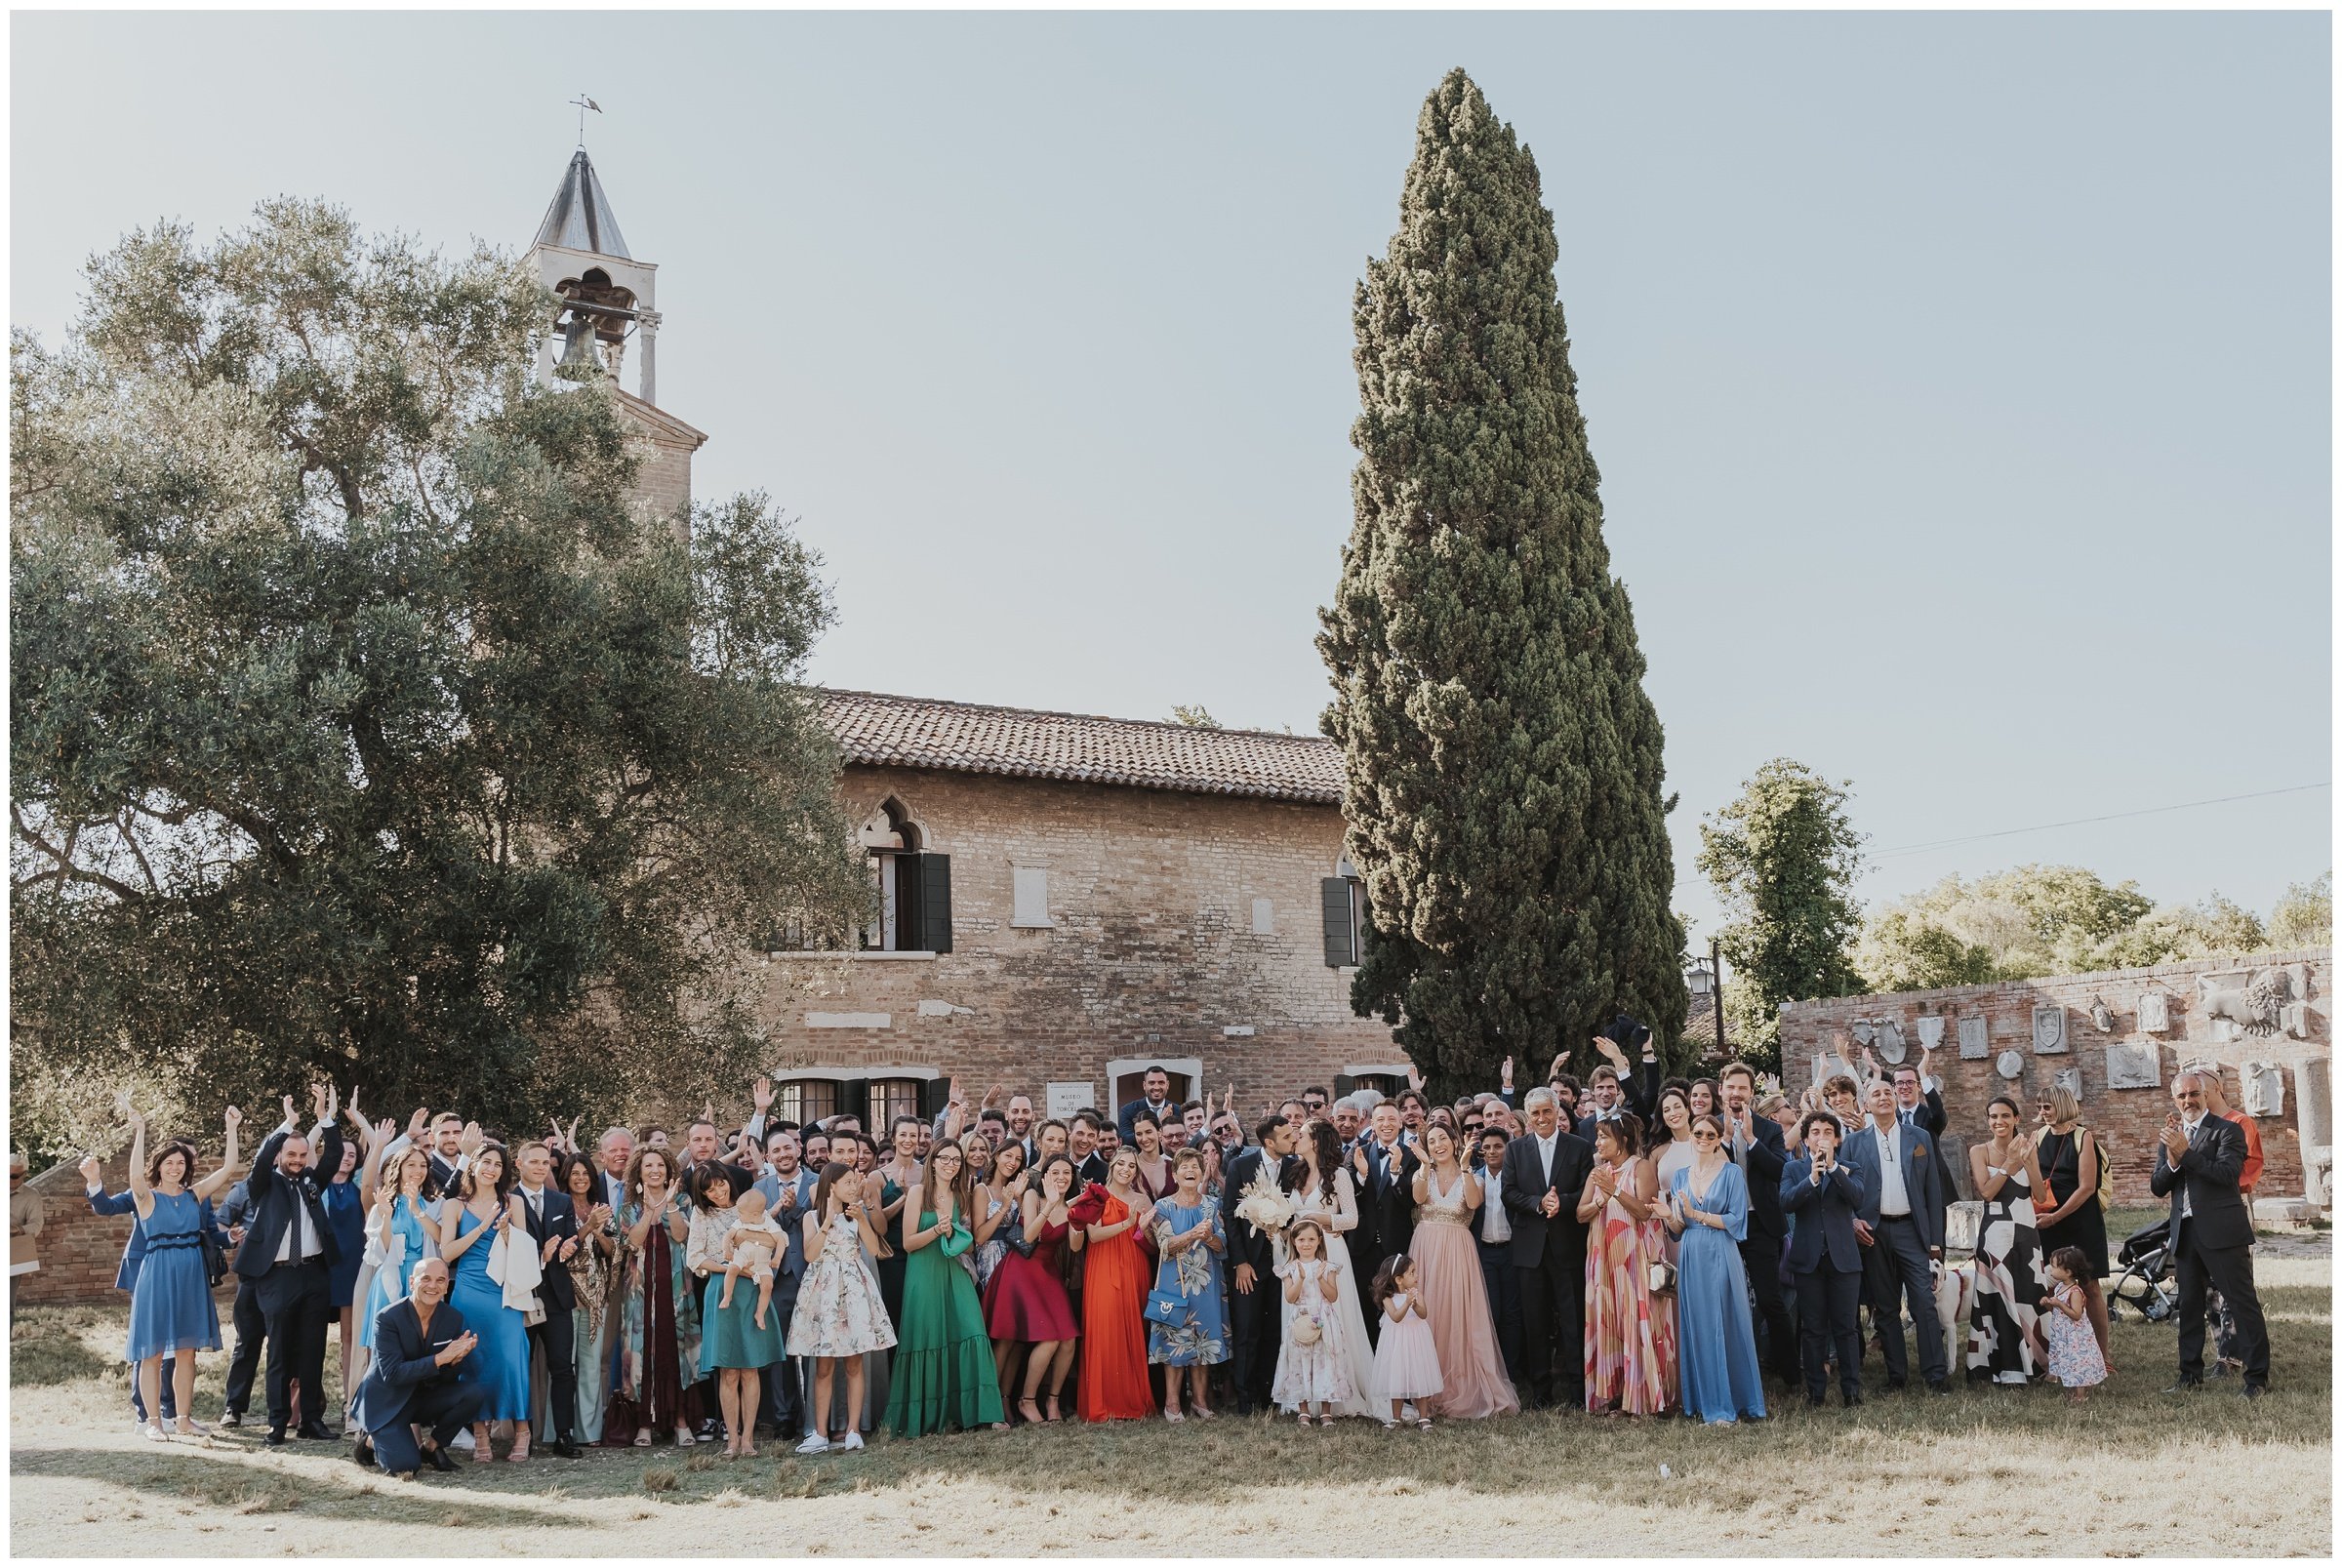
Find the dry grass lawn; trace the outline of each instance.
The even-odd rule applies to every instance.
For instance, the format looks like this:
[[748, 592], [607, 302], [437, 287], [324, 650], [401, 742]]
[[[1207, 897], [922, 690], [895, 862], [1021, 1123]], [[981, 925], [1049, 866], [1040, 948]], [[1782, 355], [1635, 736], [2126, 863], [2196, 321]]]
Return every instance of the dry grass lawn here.
[[[1053, 1427], [875, 1444], [864, 1454], [804, 1461], [771, 1445], [758, 1461], [618, 1449], [400, 1483], [354, 1467], [343, 1444], [262, 1449], [257, 1431], [153, 1446], [129, 1426], [120, 1310], [28, 1310], [15, 1330], [12, 1359], [10, 1548], [30, 1555], [737, 1555], [789, 1543], [814, 1555], [1543, 1555], [1563, 1540], [1570, 1555], [2329, 1555], [2332, 1546], [2330, 1261], [2269, 1258], [2259, 1271], [2274, 1337], [2275, 1387], [2255, 1404], [2221, 1383], [2188, 1399], [2159, 1395], [2176, 1362], [2170, 1326], [2118, 1323], [2115, 1380], [2078, 1412], [2053, 1389], [1967, 1389], [1947, 1400], [1879, 1392], [1860, 1411], [1786, 1409], [1762, 1427], [1716, 1429], [1552, 1413], [1393, 1434], [1357, 1422], [1330, 1431], [1241, 1422]], [[197, 1416], [218, 1413], [224, 1355], [202, 1357]]]

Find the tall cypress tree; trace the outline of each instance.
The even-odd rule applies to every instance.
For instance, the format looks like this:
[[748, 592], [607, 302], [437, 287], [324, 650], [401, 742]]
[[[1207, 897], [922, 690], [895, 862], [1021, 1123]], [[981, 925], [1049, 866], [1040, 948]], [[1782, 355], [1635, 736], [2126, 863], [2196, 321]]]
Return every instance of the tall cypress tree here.
[[1672, 1046], [1685, 1015], [1681, 924], [1671, 911], [1673, 863], [1664, 818], [1662, 742], [1625, 587], [1611, 575], [1598, 496], [1554, 276], [1557, 246], [1533, 157], [1459, 68], [1425, 102], [1389, 255], [1369, 263], [1353, 306], [1362, 412], [1355, 424], [1354, 518], [1337, 595], [1317, 642], [1338, 692], [1321, 726], [1346, 751], [1348, 849], [1365, 883], [1373, 918], [1352, 995], [1354, 1009], [1397, 1025], [1397, 1040], [1440, 1091], [1486, 1086], [1509, 1055], [1532, 1083], [1558, 1052], [1588, 1064], [1591, 1035], [1622, 1005]]

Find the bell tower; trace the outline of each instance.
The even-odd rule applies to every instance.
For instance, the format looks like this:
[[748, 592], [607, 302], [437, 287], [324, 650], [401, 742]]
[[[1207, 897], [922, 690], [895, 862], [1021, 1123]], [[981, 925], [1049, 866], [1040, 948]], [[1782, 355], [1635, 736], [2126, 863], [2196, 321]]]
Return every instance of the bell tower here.
[[[592, 162], [581, 141], [545, 213], [526, 260], [554, 299], [553, 330], [539, 366], [542, 377], [580, 383], [608, 377], [622, 412], [640, 429], [651, 448], [637, 484], [636, 503], [677, 518], [679, 530], [687, 532], [691, 458], [707, 436], [657, 406], [656, 341], [661, 318], [656, 306], [656, 264], [631, 258]], [[638, 343], [633, 393], [624, 386], [628, 340]]]

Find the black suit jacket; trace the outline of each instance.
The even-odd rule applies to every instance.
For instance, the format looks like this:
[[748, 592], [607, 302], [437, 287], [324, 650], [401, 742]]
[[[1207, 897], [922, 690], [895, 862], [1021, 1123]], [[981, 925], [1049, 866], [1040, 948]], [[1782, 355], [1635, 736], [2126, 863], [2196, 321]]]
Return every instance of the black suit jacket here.
[[[1235, 1266], [1248, 1263], [1259, 1276], [1266, 1277], [1274, 1264], [1272, 1239], [1269, 1233], [1258, 1230], [1248, 1222], [1238, 1219], [1235, 1211], [1245, 1192], [1261, 1170], [1268, 1153], [1258, 1146], [1251, 1146], [1235, 1156], [1225, 1172], [1221, 1209], [1227, 1248], [1226, 1264], [1232, 1279]], [[1274, 1177], [1280, 1183], [1293, 1157], [1287, 1156], [1276, 1163]]]
[[338, 1129], [328, 1124], [317, 1141], [312, 1159], [299, 1178], [287, 1178], [274, 1164], [288, 1134], [280, 1128], [259, 1149], [247, 1185], [253, 1205], [244, 1242], [237, 1250], [233, 1267], [237, 1274], [258, 1279], [273, 1268], [296, 1204], [304, 1206], [322, 1247], [321, 1260], [330, 1266], [341, 1255], [322, 1201], [322, 1180], [339, 1169], [343, 1141]]
[[[1780, 1182], [1789, 1160], [1783, 1131], [1770, 1117], [1751, 1112], [1755, 1141], [1747, 1147], [1745, 1177], [1750, 1195], [1749, 1225], [1751, 1231], [1778, 1242], [1789, 1230], [1780, 1200]], [[1731, 1129], [1727, 1127], [1725, 1146], [1728, 1155], [1731, 1147]]]
[[1810, 1159], [1799, 1158], [1789, 1163], [1778, 1185], [1777, 1194], [1784, 1208], [1798, 1215], [1788, 1254], [1788, 1267], [1794, 1275], [1823, 1270], [1843, 1273], [1861, 1272], [1862, 1259], [1853, 1221], [1862, 1212], [1866, 1199], [1863, 1169], [1838, 1160], [1816, 1186]]
[[2214, 1248], [2247, 1246], [2253, 1239], [2250, 1219], [2239, 1184], [2247, 1149], [2243, 1134], [2238, 1125], [2207, 1111], [2175, 1170], [2159, 1139], [2151, 1188], [2157, 1196], [2168, 1195], [2171, 1234], [2175, 1242], [2179, 1236], [2183, 1200], [2192, 1206], [2193, 1240], [2196, 1246]]
[[[1509, 1144], [1500, 1192], [1512, 1226], [1511, 1258], [1515, 1266], [1534, 1267], [1541, 1264], [1548, 1244], [1568, 1245], [1561, 1232], [1573, 1232], [1582, 1253], [1585, 1225], [1576, 1219], [1576, 1206], [1595, 1160], [1591, 1144], [1565, 1129], [1556, 1134], [1551, 1170], [1544, 1165], [1535, 1134], [1525, 1134]], [[1550, 1221], [1539, 1206], [1550, 1186], [1556, 1191], [1560, 1207]]]
[[[1413, 1180], [1422, 1163], [1413, 1146], [1401, 1141], [1394, 1152], [1387, 1153], [1370, 1135], [1360, 1141], [1367, 1164], [1367, 1180], [1357, 1194], [1359, 1222], [1356, 1234], [1363, 1234], [1363, 1250], [1377, 1262], [1407, 1250], [1411, 1243], [1414, 1210]], [[1354, 1181], [1356, 1173], [1353, 1162], [1350, 1168]]]
[[[544, 1191], [542, 1219], [528, 1203], [526, 1191], [516, 1186], [514, 1190], [522, 1198], [528, 1230], [543, 1257], [545, 1240], [554, 1236], [566, 1241], [578, 1235], [576, 1211], [572, 1199], [547, 1187]], [[568, 1262], [557, 1253], [544, 1261], [540, 1296], [548, 1310], [572, 1311], [576, 1304], [575, 1289], [568, 1270]]]
[[477, 1352], [446, 1368], [435, 1364], [435, 1355], [466, 1331], [464, 1316], [450, 1302], [443, 1301], [433, 1313], [426, 1336], [412, 1298], [400, 1298], [383, 1308], [375, 1319], [375, 1343], [372, 1364], [357, 1392], [352, 1412], [352, 1424], [361, 1431], [376, 1432], [395, 1426], [405, 1419], [409, 1403], [424, 1390], [455, 1384], [476, 1363]]

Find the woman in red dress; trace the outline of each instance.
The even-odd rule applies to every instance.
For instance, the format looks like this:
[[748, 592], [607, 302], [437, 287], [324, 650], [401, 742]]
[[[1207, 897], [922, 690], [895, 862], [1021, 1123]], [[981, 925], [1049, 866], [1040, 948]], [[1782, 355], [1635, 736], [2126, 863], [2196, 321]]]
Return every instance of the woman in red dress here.
[[[1064, 1280], [1066, 1254], [1081, 1251], [1085, 1231], [1070, 1223], [1069, 1200], [1075, 1180], [1072, 1160], [1060, 1153], [1044, 1161], [1037, 1187], [1023, 1194], [1023, 1233], [1032, 1247], [1030, 1256], [1010, 1245], [989, 1281], [985, 1303], [988, 1331], [996, 1342], [1028, 1344], [1019, 1412], [1027, 1422], [1057, 1422], [1063, 1417], [1058, 1403], [1078, 1347], [1079, 1329]], [[1044, 1378], [1048, 1387], [1046, 1416], [1038, 1409]]]
[[1104, 1191], [1084, 1194], [1098, 1205], [1095, 1219], [1084, 1206], [1087, 1244], [1082, 1303], [1082, 1333], [1088, 1348], [1080, 1379], [1078, 1404], [1083, 1421], [1149, 1418], [1155, 1410], [1148, 1359], [1143, 1312], [1154, 1271], [1136, 1235], [1151, 1214], [1152, 1204], [1135, 1186], [1139, 1155], [1126, 1146], [1114, 1153]]

